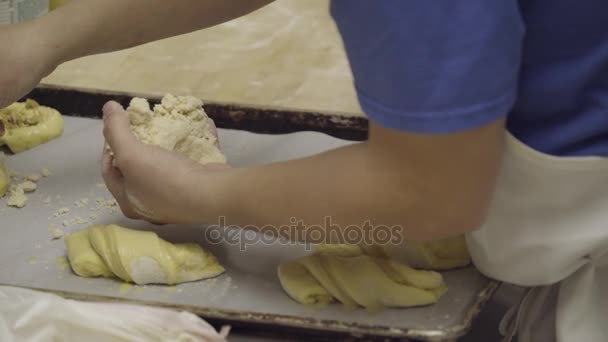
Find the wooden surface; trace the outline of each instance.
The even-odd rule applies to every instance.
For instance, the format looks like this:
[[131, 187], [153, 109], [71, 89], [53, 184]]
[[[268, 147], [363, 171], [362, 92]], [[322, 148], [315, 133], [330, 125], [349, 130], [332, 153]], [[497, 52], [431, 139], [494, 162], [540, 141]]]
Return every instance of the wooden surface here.
[[157, 95], [167, 93], [190, 94], [209, 101], [235, 103], [259, 106], [281, 107], [322, 112], [342, 112], [360, 116], [361, 111], [355, 96], [352, 77], [339, 34], [329, 13], [329, 0], [278, 0], [272, 4], [247, 16], [213, 28], [149, 44], [120, 52], [83, 58], [60, 66], [54, 73], [44, 80], [45, 84]]

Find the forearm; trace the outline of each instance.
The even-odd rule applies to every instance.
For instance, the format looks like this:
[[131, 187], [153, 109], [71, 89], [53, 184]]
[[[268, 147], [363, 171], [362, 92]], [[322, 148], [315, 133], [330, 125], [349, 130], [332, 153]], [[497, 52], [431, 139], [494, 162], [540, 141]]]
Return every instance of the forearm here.
[[[202, 221], [211, 217], [225, 216], [227, 224], [282, 227], [288, 226], [292, 228], [289, 238], [293, 239], [297, 236], [309, 240], [311, 236], [293, 234], [293, 226], [305, 231], [315, 224], [328, 229], [326, 218], [331, 218], [332, 227], [342, 231], [349, 226], [357, 226], [362, 229], [372, 229], [382, 226], [389, 227], [392, 234], [398, 232], [408, 239], [417, 240], [438, 239], [477, 228], [478, 199], [469, 199], [468, 195], [479, 191], [469, 182], [442, 181], [437, 175], [438, 170], [432, 171], [420, 166], [401, 167], [393, 163], [390, 157], [378, 152], [368, 143], [361, 143], [308, 158], [252, 168], [234, 169], [230, 171], [203, 175], [205, 179], [198, 182], [203, 187], [194, 191], [202, 196], [195, 201], [201, 204]], [[453, 160], [446, 160], [443, 169], [449, 169]], [[294, 225], [293, 218], [300, 220], [304, 226]]]
[[216, 25], [251, 12], [271, 2], [271, 0], [184, 0], [177, 1], [155, 0], [75, 0], [43, 17], [28, 24], [32, 26], [53, 60], [57, 64], [83, 56], [114, 51]]

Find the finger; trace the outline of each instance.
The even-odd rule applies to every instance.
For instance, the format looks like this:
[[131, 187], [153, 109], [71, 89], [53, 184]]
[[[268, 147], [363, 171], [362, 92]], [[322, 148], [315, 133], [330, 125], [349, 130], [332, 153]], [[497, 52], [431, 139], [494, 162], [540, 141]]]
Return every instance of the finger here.
[[113, 166], [113, 156], [105, 147], [102, 157], [102, 176], [107, 188], [116, 200], [121, 210], [126, 217], [133, 219], [140, 218], [131, 207], [126, 195], [126, 191], [124, 183], [124, 178], [120, 171]]
[[103, 135], [112, 150], [116, 155], [119, 160], [123, 154], [127, 154], [138, 142], [135, 136], [131, 130], [130, 124], [127, 112], [118, 103], [111, 101], [104, 105], [103, 109], [104, 119], [104, 126]]

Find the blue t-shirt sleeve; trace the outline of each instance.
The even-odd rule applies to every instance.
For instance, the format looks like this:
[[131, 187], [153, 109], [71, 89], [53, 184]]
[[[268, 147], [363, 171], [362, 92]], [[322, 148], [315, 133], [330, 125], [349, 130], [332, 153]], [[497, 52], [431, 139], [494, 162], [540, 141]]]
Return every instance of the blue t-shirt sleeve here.
[[331, 11], [342, 37], [353, 72], [360, 105], [370, 119], [386, 127], [420, 133], [446, 133], [464, 130], [489, 124], [507, 115], [515, 102], [522, 49], [524, 26], [516, 0], [332, 0]]

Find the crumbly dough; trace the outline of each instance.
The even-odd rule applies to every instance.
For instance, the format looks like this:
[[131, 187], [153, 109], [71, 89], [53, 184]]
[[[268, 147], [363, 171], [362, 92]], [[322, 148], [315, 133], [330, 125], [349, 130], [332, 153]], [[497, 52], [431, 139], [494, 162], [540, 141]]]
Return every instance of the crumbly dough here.
[[197, 244], [172, 244], [159, 238], [157, 234], [152, 232], [132, 230], [115, 225], [107, 226], [94, 226], [66, 237], [69, 262], [75, 273], [84, 277], [116, 277], [128, 282], [141, 285], [146, 284], [166, 284], [170, 285], [200, 280], [217, 276], [223, 273], [224, 269], [213, 255], [205, 251]]
[[7, 145], [13, 153], [18, 153], [27, 150], [56, 138], [63, 134], [64, 122], [62, 116], [57, 110], [43, 106], [32, 100], [28, 100], [25, 102], [19, 103], [15, 103], [3, 109], [0, 109], [0, 146]]
[[225, 163], [226, 159], [219, 147], [211, 125], [212, 121], [205, 113], [202, 101], [194, 97], [188, 96], [176, 96], [168, 94], [162, 100], [152, 111], [147, 100], [140, 98], [134, 98], [127, 109], [132, 129], [138, 139], [144, 143], [158, 146], [167, 150], [179, 153], [201, 164], [214, 163]]
[[25, 207], [27, 203], [28, 198], [25, 194], [24, 189], [20, 186], [22, 185], [13, 185], [10, 190], [9, 195], [7, 202], [7, 205], [12, 207], [21, 208]]
[[26, 175], [25, 179], [34, 182], [38, 182], [42, 177], [42, 175], [37, 173], [34, 173]]
[[427, 305], [435, 303], [448, 290], [440, 273], [432, 271], [417, 270], [393, 260], [364, 254], [363, 250], [357, 246], [335, 245], [324, 245], [318, 247], [315, 253], [308, 256], [281, 264], [278, 269], [278, 275], [282, 286], [289, 296], [299, 303], [323, 305], [336, 301], [352, 308], [361, 306], [371, 310], [377, 310], [387, 307], [409, 307]]
[[35, 182], [27, 180], [19, 184], [18, 186], [22, 188], [24, 192], [28, 193], [31, 192], [35, 191], [37, 189], [37, 185]]

